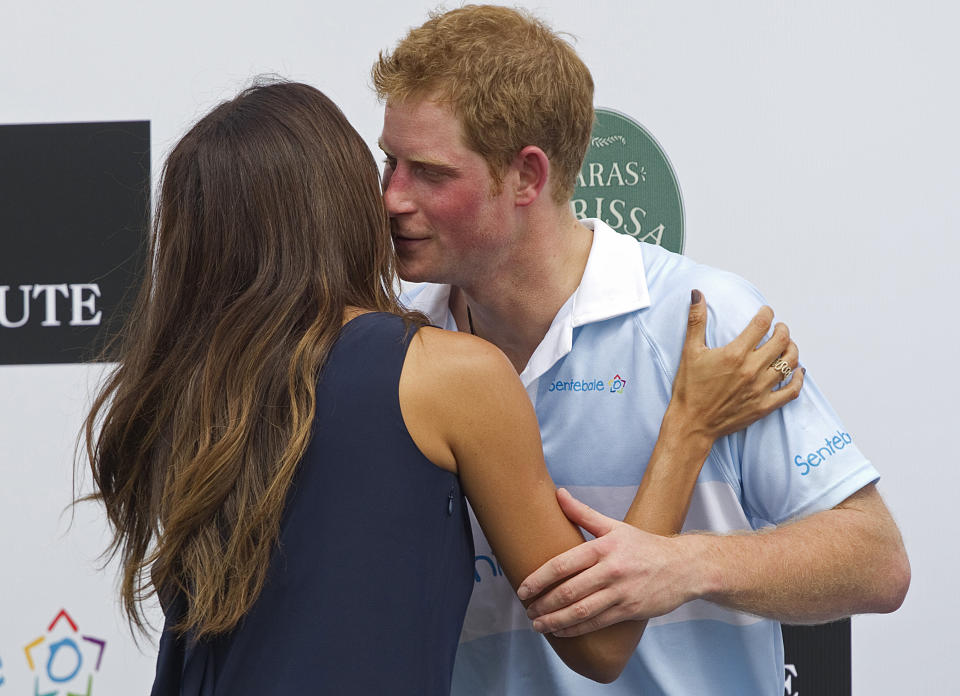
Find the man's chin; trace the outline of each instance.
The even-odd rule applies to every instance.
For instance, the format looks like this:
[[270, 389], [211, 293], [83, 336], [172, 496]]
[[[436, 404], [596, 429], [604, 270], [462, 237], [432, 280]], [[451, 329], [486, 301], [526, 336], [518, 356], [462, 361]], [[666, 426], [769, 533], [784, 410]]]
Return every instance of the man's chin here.
[[423, 273], [419, 273], [414, 269], [407, 266], [402, 261], [398, 260], [397, 265], [397, 273], [401, 281], [412, 283], [430, 282], [429, 278], [424, 277]]
[[417, 264], [418, 257], [414, 255], [406, 255], [398, 254], [396, 265], [397, 274], [402, 281], [410, 283], [425, 283], [450, 284], [451, 280], [449, 274], [443, 273], [436, 266], [429, 263], [424, 263], [422, 256]]

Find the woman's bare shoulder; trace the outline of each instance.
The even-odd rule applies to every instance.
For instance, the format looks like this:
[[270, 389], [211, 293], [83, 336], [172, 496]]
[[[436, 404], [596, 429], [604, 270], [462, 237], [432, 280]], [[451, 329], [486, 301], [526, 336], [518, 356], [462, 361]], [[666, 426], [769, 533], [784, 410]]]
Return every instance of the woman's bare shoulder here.
[[480, 386], [489, 381], [518, 380], [516, 373], [506, 357], [496, 346], [473, 335], [430, 327], [423, 327], [418, 332], [411, 344], [408, 354], [408, 359], [418, 376], [432, 382], [456, 383], [463, 387], [474, 385]]
[[489, 424], [505, 417], [504, 404], [512, 404], [526, 398], [518, 378], [507, 358], [495, 346], [475, 336], [423, 326], [411, 341], [401, 375], [399, 392], [401, 411], [409, 433], [424, 455], [436, 465], [454, 472], [458, 471], [457, 451], [462, 451], [466, 440], [479, 431], [478, 424]]

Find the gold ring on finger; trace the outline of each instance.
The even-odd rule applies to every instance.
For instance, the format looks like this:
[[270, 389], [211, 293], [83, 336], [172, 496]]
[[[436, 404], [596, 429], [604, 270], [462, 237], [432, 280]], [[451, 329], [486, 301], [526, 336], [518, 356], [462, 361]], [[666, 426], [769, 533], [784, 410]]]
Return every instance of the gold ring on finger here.
[[781, 381], [789, 376], [793, 371], [788, 362], [782, 358], [778, 358], [771, 363], [770, 367], [776, 371], [782, 373]]

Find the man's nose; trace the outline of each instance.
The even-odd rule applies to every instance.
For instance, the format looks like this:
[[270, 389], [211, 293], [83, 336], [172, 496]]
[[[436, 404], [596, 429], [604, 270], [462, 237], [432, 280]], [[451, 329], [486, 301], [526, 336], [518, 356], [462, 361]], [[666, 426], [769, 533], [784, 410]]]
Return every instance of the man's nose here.
[[406, 180], [405, 174], [397, 170], [386, 170], [383, 176], [383, 196], [385, 205], [390, 216], [394, 216], [412, 212], [415, 208]]

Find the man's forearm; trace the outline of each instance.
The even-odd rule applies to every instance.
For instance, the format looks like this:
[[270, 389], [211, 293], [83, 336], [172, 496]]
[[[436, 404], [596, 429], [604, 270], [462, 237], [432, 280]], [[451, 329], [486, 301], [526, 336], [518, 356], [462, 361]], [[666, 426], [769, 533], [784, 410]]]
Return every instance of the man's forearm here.
[[731, 608], [776, 619], [786, 623], [819, 623], [859, 613], [895, 611], [902, 602], [910, 582], [910, 568], [899, 532], [875, 488], [869, 485], [835, 508], [765, 531], [726, 535], [688, 534], [674, 540], [684, 551], [679, 555], [690, 565], [691, 595]]

